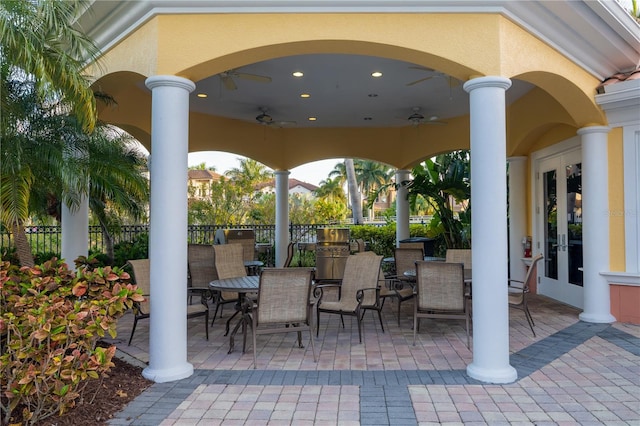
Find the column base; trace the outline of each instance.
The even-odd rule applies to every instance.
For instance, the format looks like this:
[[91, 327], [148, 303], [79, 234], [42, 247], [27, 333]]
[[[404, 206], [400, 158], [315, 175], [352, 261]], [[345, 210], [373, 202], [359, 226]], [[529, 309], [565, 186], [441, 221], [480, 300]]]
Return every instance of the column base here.
[[583, 312], [579, 314], [579, 319], [582, 321], [592, 323], [613, 323], [617, 321], [615, 317], [609, 313], [605, 314], [595, 314]]
[[472, 363], [467, 366], [467, 373], [470, 377], [483, 382], [497, 384], [513, 383], [517, 378], [517, 371], [510, 364], [507, 368], [501, 369], [488, 369], [476, 366]]
[[189, 377], [193, 374], [194, 369], [191, 363], [186, 362], [184, 364], [170, 368], [164, 369], [154, 369], [150, 367], [145, 368], [142, 372], [142, 376], [149, 380], [159, 383], [169, 382], [178, 380]]

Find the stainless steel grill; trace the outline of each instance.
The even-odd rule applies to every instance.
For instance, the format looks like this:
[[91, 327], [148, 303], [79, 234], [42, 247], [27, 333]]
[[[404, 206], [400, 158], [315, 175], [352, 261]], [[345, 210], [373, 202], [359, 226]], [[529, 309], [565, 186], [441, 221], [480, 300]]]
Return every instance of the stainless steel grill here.
[[317, 230], [316, 255], [316, 280], [335, 280], [342, 279], [347, 258], [350, 253], [350, 247], [349, 243], [350, 239], [349, 229], [327, 228], [321, 228]]

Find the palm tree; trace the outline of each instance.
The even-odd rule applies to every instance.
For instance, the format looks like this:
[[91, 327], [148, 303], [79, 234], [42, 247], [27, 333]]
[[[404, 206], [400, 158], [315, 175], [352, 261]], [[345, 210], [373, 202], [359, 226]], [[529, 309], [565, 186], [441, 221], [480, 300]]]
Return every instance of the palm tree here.
[[[85, 131], [92, 131], [96, 122], [96, 102], [87, 77], [82, 72], [87, 61], [95, 62], [98, 50], [91, 40], [72, 26], [76, 18], [83, 9], [83, 2], [46, 0], [32, 1], [24, 0], [16, 1], [0, 0], [0, 107], [3, 112], [0, 119], [2, 135], [2, 162], [0, 170], [0, 198], [2, 209], [0, 216], [3, 222], [13, 233], [19, 259], [23, 265], [32, 265], [33, 261], [23, 226], [29, 215], [30, 193], [36, 179], [41, 179], [45, 176], [55, 175], [64, 188], [82, 189], [82, 182], [77, 173], [63, 162], [62, 151], [46, 142], [56, 137], [56, 127], [43, 125], [49, 118], [59, 116], [61, 112], [72, 111]], [[37, 142], [37, 149], [31, 150], [35, 147], [27, 142]], [[46, 166], [54, 166], [52, 171]]]
[[257, 184], [267, 182], [273, 179], [273, 172], [269, 171], [266, 166], [252, 159], [246, 158], [240, 160], [240, 167], [228, 170], [225, 174], [227, 176], [235, 183], [243, 186], [247, 188], [251, 188]]
[[355, 164], [359, 182], [366, 199], [366, 204], [373, 216], [374, 211], [372, 207], [381, 192], [386, 192], [386, 188], [392, 183], [392, 170], [384, 164], [368, 160], [358, 160]]
[[[86, 63], [95, 63], [99, 50], [91, 39], [73, 26], [76, 19], [84, 9], [87, 1], [28, 0], [0, 0], [0, 61], [34, 79], [37, 91], [42, 95], [52, 95], [69, 106], [85, 131], [92, 131], [96, 123], [97, 116], [95, 99], [88, 76], [83, 73]], [[12, 106], [2, 94], [1, 108], [5, 111]], [[4, 80], [0, 93], [5, 93]]]
[[331, 201], [339, 201], [346, 202], [346, 196], [342, 184], [338, 178], [333, 179], [329, 178], [328, 179], [321, 181], [320, 185], [314, 194], [316, 198], [323, 199], [327, 199]]
[[362, 224], [364, 220], [362, 212], [362, 205], [360, 193], [358, 191], [358, 184], [353, 159], [345, 159], [344, 161], [346, 173], [346, 177], [349, 194], [351, 201], [352, 214], [353, 218], [353, 223], [356, 225]]

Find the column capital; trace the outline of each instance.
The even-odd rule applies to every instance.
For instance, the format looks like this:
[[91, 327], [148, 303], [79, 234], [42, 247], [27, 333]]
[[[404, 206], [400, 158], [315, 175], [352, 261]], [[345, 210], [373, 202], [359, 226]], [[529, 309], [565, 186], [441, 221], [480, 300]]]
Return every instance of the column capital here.
[[581, 136], [584, 135], [588, 134], [597, 133], [608, 134], [611, 129], [607, 126], [586, 126], [588, 127], [583, 127], [577, 130], [577, 134]]
[[174, 87], [183, 89], [191, 93], [195, 88], [195, 83], [185, 78], [171, 75], [157, 75], [149, 77], [145, 80], [145, 84], [148, 88], [152, 90], [157, 87]]
[[290, 171], [288, 170], [276, 170], [275, 172], [274, 170], [274, 175], [283, 175], [287, 176], [290, 175]]
[[487, 76], [475, 78], [464, 83], [463, 87], [465, 91], [470, 92], [474, 90], [479, 88], [490, 87], [494, 87], [501, 88], [505, 90], [509, 89], [511, 86], [511, 80], [507, 78], [498, 76]]

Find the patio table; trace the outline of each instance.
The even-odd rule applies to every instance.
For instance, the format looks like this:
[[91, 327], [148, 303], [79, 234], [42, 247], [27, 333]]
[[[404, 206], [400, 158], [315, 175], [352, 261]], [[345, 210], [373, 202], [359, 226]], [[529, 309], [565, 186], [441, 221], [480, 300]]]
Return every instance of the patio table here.
[[[257, 275], [248, 275], [250, 276], [237, 277], [210, 281], [209, 286], [212, 290], [234, 292], [238, 292], [238, 304], [236, 304], [237, 313], [240, 313], [240, 319], [233, 329], [230, 334], [230, 347], [228, 353], [233, 352], [234, 346], [234, 338], [241, 326], [243, 335], [243, 354], [246, 349], [246, 336], [247, 326], [251, 320], [248, 314], [254, 302], [246, 300], [246, 294], [258, 291], [260, 277]], [[235, 314], [227, 320], [225, 331], [225, 335], [229, 334], [230, 323]]]

